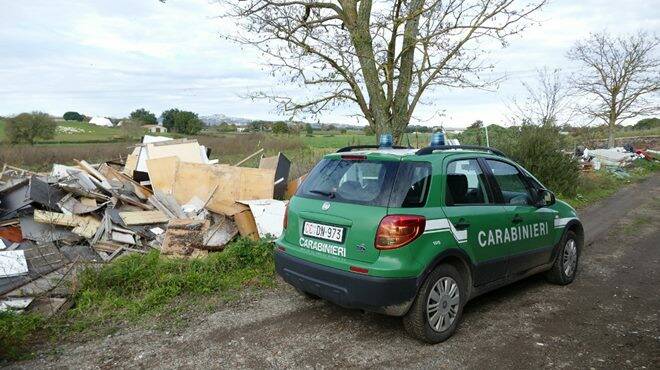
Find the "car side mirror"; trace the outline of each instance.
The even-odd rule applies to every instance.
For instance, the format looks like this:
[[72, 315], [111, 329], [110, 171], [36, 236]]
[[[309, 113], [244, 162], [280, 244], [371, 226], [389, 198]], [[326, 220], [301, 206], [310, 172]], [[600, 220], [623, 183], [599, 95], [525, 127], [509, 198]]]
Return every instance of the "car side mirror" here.
[[544, 189], [539, 189], [538, 191], [536, 205], [538, 207], [546, 207], [555, 204], [556, 200], [555, 196], [551, 191]]

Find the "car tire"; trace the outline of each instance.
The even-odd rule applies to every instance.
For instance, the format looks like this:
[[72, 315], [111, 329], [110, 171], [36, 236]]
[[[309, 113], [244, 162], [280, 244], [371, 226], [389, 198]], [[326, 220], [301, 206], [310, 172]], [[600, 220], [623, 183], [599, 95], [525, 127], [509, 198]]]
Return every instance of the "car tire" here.
[[410, 309], [403, 319], [404, 328], [411, 336], [424, 342], [434, 344], [444, 341], [454, 334], [461, 318], [463, 307], [467, 299], [467, 288], [465, 284], [465, 280], [457, 270], [452, 265], [442, 264], [430, 274], [421, 287]]
[[545, 274], [547, 280], [553, 284], [562, 285], [570, 284], [575, 278], [579, 265], [580, 245], [576, 234], [572, 231], [567, 231], [561, 242], [561, 246], [555, 259], [553, 266]]
[[297, 288], [295, 289], [304, 299], [311, 300], [318, 300], [321, 298], [318, 296], [313, 294]]

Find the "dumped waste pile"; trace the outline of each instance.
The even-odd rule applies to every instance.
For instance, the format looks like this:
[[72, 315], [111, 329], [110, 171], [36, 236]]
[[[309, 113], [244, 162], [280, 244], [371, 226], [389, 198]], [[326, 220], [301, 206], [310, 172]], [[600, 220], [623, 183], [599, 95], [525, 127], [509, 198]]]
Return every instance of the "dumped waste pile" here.
[[659, 152], [652, 150], [635, 148], [631, 145], [626, 145], [623, 147], [618, 147], [606, 149], [598, 149], [578, 148], [575, 153], [581, 160], [582, 171], [587, 171], [600, 170], [605, 169], [617, 175], [625, 176], [626, 172], [623, 168], [633, 163], [634, 161], [643, 159], [649, 161], [654, 160], [654, 156], [660, 154]]
[[285, 196], [293, 192], [300, 179], [288, 182], [290, 161], [281, 153], [273, 157], [262, 157], [258, 168], [240, 167], [246, 160], [263, 154], [261, 150], [235, 165], [219, 164], [217, 160], [209, 160], [209, 150], [195, 140], [145, 136], [123, 163], [110, 162], [95, 164], [75, 159], [75, 167], [55, 164], [50, 173], [36, 173], [5, 164], [0, 175], [0, 310], [27, 310], [50, 314], [69, 306], [77, 269], [107, 263], [122, 255], [157, 250], [164, 256], [175, 258], [195, 258], [219, 252], [238, 235], [251, 239], [279, 237], [286, 205]]

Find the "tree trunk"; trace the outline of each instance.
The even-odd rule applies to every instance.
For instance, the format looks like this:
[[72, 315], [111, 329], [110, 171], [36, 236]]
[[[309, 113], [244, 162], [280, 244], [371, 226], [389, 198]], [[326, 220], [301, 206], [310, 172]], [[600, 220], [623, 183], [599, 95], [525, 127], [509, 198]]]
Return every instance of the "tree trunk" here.
[[609, 119], [608, 126], [609, 131], [608, 140], [608, 148], [610, 148], [614, 147], [614, 134], [616, 127], [616, 120], [612, 118]]

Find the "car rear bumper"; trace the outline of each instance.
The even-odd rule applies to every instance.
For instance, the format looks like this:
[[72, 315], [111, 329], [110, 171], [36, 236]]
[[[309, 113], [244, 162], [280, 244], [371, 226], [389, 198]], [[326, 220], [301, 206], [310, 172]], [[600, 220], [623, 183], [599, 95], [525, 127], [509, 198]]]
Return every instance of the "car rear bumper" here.
[[275, 265], [277, 273], [288, 283], [298, 289], [318, 296], [346, 308], [359, 309], [395, 316], [402, 316], [408, 311], [416, 295], [418, 284], [418, 278], [390, 278], [376, 277], [354, 273], [320, 265], [287, 254], [275, 249]]

